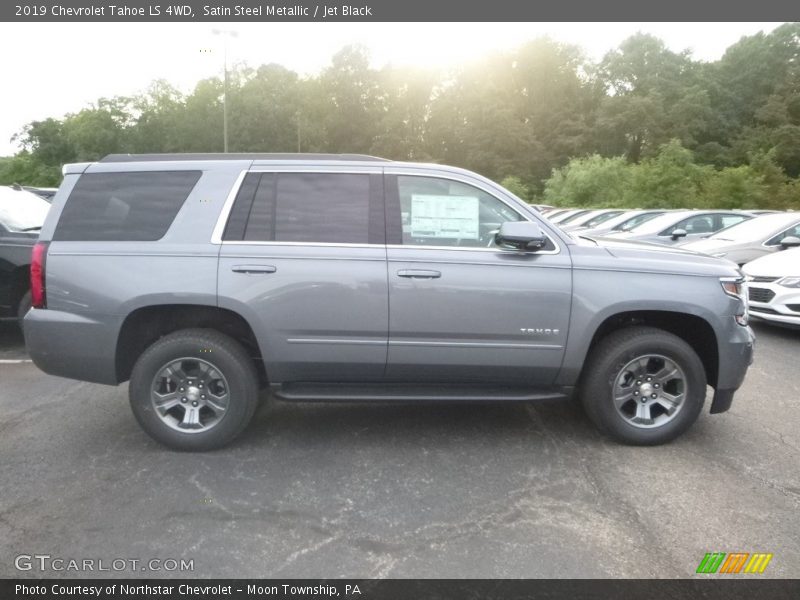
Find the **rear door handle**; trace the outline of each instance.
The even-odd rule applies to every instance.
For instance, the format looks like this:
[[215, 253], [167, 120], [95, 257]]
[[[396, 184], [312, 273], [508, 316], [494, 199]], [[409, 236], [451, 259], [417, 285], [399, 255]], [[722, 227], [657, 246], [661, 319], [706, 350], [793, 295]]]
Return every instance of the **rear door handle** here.
[[407, 269], [402, 270], [398, 270], [397, 273], [398, 276], [407, 278], [424, 279], [435, 279], [441, 277], [441, 272], [433, 270], [425, 270]]
[[271, 265], [236, 265], [231, 268], [231, 270], [236, 273], [253, 274], [267, 274], [274, 273], [278, 270], [275, 266]]

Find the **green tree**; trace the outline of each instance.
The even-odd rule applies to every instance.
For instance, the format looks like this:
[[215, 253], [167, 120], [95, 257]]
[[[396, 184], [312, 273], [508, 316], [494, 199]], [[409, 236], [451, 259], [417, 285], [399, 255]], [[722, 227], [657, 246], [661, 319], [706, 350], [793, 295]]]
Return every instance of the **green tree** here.
[[607, 207], [622, 206], [632, 175], [632, 169], [623, 157], [606, 158], [595, 154], [586, 158], [574, 159], [562, 168], [553, 170], [552, 176], [545, 182], [543, 197], [544, 202], [557, 206], [595, 207]]
[[334, 55], [331, 66], [324, 70], [320, 77], [321, 86], [317, 91], [324, 93], [327, 103], [323, 124], [327, 149], [332, 152], [353, 153], [369, 153], [376, 139], [378, 118], [380, 110], [378, 75], [369, 65], [369, 58], [366, 48], [359, 46], [348, 46]]
[[678, 140], [673, 140], [660, 147], [656, 156], [645, 160], [632, 167], [631, 180], [624, 197], [625, 205], [632, 207], [651, 208], [692, 208], [700, 206], [700, 187], [713, 171], [712, 167], [695, 165], [691, 151], [682, 146]]
[[425, 139], [428, 125], [429, 109], [438, 75], [434, 72], [419, 69], [386, 67], [379, 74], [378, 83], [381, 109], [375, 138], [371, 151], [375, 155], [397, 160], [432, 160], [425, 148]]
[[529, 202], [533, 199], [533, 194], [531, 190], [519, 177], [513, 176], [507, 176], [500, 182], [503, 187], [514, 194], [521, 199]]
[[298, 78], [297, 74], [277, 64], [270, 64], [259, 67], [250, 77], [245, 77], [244, 81], [232, 96], [229, 113], [230, 118], [229, 135], [232, 147], [238, 152], [297, 152], [298, 142]]
[[688, 51], [677, 53], [670, 51], [662, 41], [650, 35], [639, 33], [627, 39], [615, 50], [608, 53], [597, 67], [596, 74], [597, 80], [606, 93], [598, 114], [598, 135], [607, 140], [603, 145], [605, 150], [615, 154], [624, 153], [631, 162], [637, 162], [644, 157], [653, 156], [661, 145], [672, 139], [679, 139], [686, 147], [695, 145], [697, 136], [703, 132], [711, 112], [708, 94], [703, 88], [698, 65], [692, 61]]
[[730, 167], [717, 171], [711, 171], [701, 184], [698, 196], [698, 204], [704, 207], [712, 208], [731, 209], [763, 208], [767, 190], [762, 177], [757, 174], [748, 164], [736, 167]]

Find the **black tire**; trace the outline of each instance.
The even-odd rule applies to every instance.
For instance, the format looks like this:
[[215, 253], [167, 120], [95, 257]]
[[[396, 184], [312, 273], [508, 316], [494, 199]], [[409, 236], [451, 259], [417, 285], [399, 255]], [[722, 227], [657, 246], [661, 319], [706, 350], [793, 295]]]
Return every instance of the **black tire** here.
[[[587, 414], [600, 431], [620, 442], [633, 445], [657, 445], [671, 441], [683, 433], [697, 420], [705, 401], [707, 380], [702, 362], [693, 349], [682, 339], [668, 332], [653, 327], [637, 326], [616, 331], [601, 340], [593, 350], [585, 366], [580, 393], [582, 403]], [[682, 371], [684, 397], [680, 407], [671, 417], [664, 412], [664, 417], [670, 419], [660, 425], [637, 426], [615, 406], [614, 389], [618, 376], [622, 377], [631, 361], [646, 355], [659, 355], [671, 361]], [[639, 389], [631, 382], [631, 390]], [[637, 400], [633, 399], [635, 409]]]
[[32, 307], [32, 301], [31, 292], [27, 291], [20, 300], [18, 306], [17, 311], [18, 323], [21, 330], [23, 326], [23, 320], [25, 316]]
[[[144, 351], [135, 364], [131, 375], [129, 387], [129, 399], [134, 414], [141, 427], [155, 440], [173, 449], [184, 451], [206, 451], [220, 448], [228, 444], [238, 436], [250, 422], [258, 405], [259, 397], [257, 372], [252, 360], [242, 346], [231, 338], [214, 330], [198, 329], [186, 329], [164, 336]], [[219, 419], [205, 431], [181, 431], [170, 425], [158, 412], [151, 397], [156, 378], [169, 363], [184, 358], [189, 365], [195, 364], [192, 359], [211, 365], [224, 378], [227, 390], [227, 408]], [[176, 405], [178, 411], [186, 409]]]

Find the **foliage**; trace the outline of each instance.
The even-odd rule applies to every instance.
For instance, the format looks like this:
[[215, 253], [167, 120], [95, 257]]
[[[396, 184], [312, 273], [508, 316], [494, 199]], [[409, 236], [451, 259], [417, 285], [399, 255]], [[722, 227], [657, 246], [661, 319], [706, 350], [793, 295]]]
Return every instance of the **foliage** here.
[[585, 158], [572, 160], [561, 169], [555, 169], [545, 184], [543, 198], [546, 203], [556, 206], [597, 207], [607, 207], [622, 206], [626, 191], [630, 187], [631, 168], [623, 157], [606, 158], [595, 154]]
[[500, 182], [503, 187], [521, 199], [529, 202], [533, 200], [533, 195], [530, 189], [519, 177], [513, 176], [507, 176]]
[[[753, 207], [798, 207], [800, 167], [800, 23], [787, 23], [770, 32], [745, 37], [731, 46], [720, 60], [708, 63], [694, 60], [688, 51], [674, 52], [652, 35], [634, 34], [595, 63], [577, 47], [541, 38], [450, 71], [395, 67], [373, 68], [363, 46], [347, 46], [334, 55], [329, 66], [317, 75], [302, 76], [280, 65], [233, 66], [228, 79], [229, 148], [231, 152], [310, 152], [367, 153], [394, 159], [446, 163], [471, 169], [504, 183], [520, 197], [554, 204], [582, 206]], [[223, 79], [214, 77], [200, 81], [186, 94], [161, 79], [136, 96], [106, 98], [62, 118], [43, 118], [27, 124], [15, 137], [23, 150], [0, 163], [0, 182], [57, 186], [63, 163], [95, 160], [109, 153], [218, 152], [223, 150]]]

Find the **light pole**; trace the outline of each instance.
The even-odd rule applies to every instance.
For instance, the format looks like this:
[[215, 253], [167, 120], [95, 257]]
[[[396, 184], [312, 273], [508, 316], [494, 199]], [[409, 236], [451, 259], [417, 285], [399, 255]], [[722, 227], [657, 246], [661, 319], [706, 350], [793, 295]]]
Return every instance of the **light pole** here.
[[228, 153], [228, 105], [227, 101], [228, 85], [227, 52], [227, 41], [229, 37], [236, 38], [239, 34], [234, 30], [212, 29], [212, 35], [221, 35], [223, 39], [224, 73], [223, 102], [223, 135], [224, 153]]

